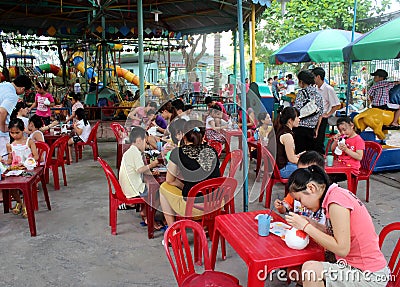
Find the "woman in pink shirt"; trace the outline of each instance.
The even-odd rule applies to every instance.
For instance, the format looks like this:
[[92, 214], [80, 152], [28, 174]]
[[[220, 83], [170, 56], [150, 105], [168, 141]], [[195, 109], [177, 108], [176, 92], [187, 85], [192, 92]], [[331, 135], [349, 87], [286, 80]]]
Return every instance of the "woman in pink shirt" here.
[[37, 108], [36, 111], [36, 115], [38, 115], [42, 120], [45, 126], [50, 124], [51, 109], [49, 109], [55, 105], [54, 99], [51, 94], [47, 92], [48, 86], [46, 83], [37, 81], [36, 85], [36, 89], [37, 93], [35, 97], [35, 101], [29, 109], [29, 113], [33, 108]]
[[286, 216], [287, 222], [294, 227], [305, 232], [325, 249], [334, 253], [337, 261], [336, 263], [309, 261], [305, 262], [302, 267], [303, 286], [386, 286], [390, 273], [384, 256], [380, 250], [378, 243], [378, 238], [370, 215], [364, 204], [351, 192], [340, 187], [336, 184], [331, 185], [328, 176], [320, 167], [314, 165], [307, 168], [296, 170], [290, 177], [288, 181], [289, 191], [293, 198], [300, 201], [302, 205], [315, 212], [322, 208], [326, 216], [326, 226], [324, 227], [306, 217], [292, 213]]

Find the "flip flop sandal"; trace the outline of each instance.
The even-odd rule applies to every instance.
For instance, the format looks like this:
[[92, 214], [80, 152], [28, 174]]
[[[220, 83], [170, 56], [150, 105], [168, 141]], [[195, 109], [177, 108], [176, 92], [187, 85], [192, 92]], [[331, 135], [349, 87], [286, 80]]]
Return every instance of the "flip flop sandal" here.
[[118, 206], [118, 210], [132, 210], [136, 209], [136, 205], [132, 206], [127, 205], [124, 203], [123, 203]]

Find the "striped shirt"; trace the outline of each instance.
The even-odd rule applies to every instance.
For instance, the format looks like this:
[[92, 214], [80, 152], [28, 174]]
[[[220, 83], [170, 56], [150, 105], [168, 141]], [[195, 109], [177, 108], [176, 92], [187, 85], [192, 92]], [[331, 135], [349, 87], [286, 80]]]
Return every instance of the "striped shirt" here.
[[371, 104], [374, 106], [383, 106], [388, 104], [389, 102], [389, 90], [393, 88], [395, 84], [394, 82], [389, 82], [385, 80], [381, 80], [383, 81], [376, 82], [368, 91], [368, 96], [372, 98], [372, 100]]

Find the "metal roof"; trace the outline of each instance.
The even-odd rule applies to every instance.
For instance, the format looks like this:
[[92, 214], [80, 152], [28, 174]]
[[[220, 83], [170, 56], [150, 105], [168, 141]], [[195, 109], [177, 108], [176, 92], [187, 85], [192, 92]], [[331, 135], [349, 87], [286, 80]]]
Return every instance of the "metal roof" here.
[[[131, 0], [10, 0], [0, 1], [0, 28], [6, 32], [17, 31], [22, 34], [28, 34], [71, 38], [76, 37], [82, 39], [84, 34], [88, 38], [100, 38], [102, 30], [102, 19], [104, 15], [107, 39], [128, 38], [137, 37], [137, 0]], [[173, 38], [178, 38], [183, 35], [219, 32], [235, 29], [237, 25], [237, 15], [236, 0], [143, 0], [144, 38], [159, 37], [168, 35]], [[251, 13], [251, 1], [243, 1], [243, 13], [245, 21], [249, 18]], [[256, 5], [256, 12], [259, 16], [264, 10], [264, 6]], [[154, 13], [160, 11], [158, 23], [156, 22]]]

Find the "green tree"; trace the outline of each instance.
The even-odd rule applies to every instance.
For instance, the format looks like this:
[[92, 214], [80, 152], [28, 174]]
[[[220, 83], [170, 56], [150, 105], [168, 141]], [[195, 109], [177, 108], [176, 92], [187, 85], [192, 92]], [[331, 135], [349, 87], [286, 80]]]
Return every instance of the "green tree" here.
[[[286, 12], [283, 17], [282, 14], [280, 2], [273, 0], [271, 8], [265, 10], [257, 30], [258, 38], [263, 41], [257, 44], [264, 47], [268, 44], [282, 45], [287, 43], [292, 40], [308, 33], [328, 28], [350, 30], [352, 29], [353, 11], [354, 0], [292, 0], [286, 4]], [[357, 4], [357, 19], [362, 19], [371, 17], [373, 13], [380, 14], [389, 6], [391, 0], [382, 0], [379, 6], [372, 0], [358, 0]], [[367, 31], [376, 26], [375, 23], [356, 22], [356, 31], [362, 33]]]

